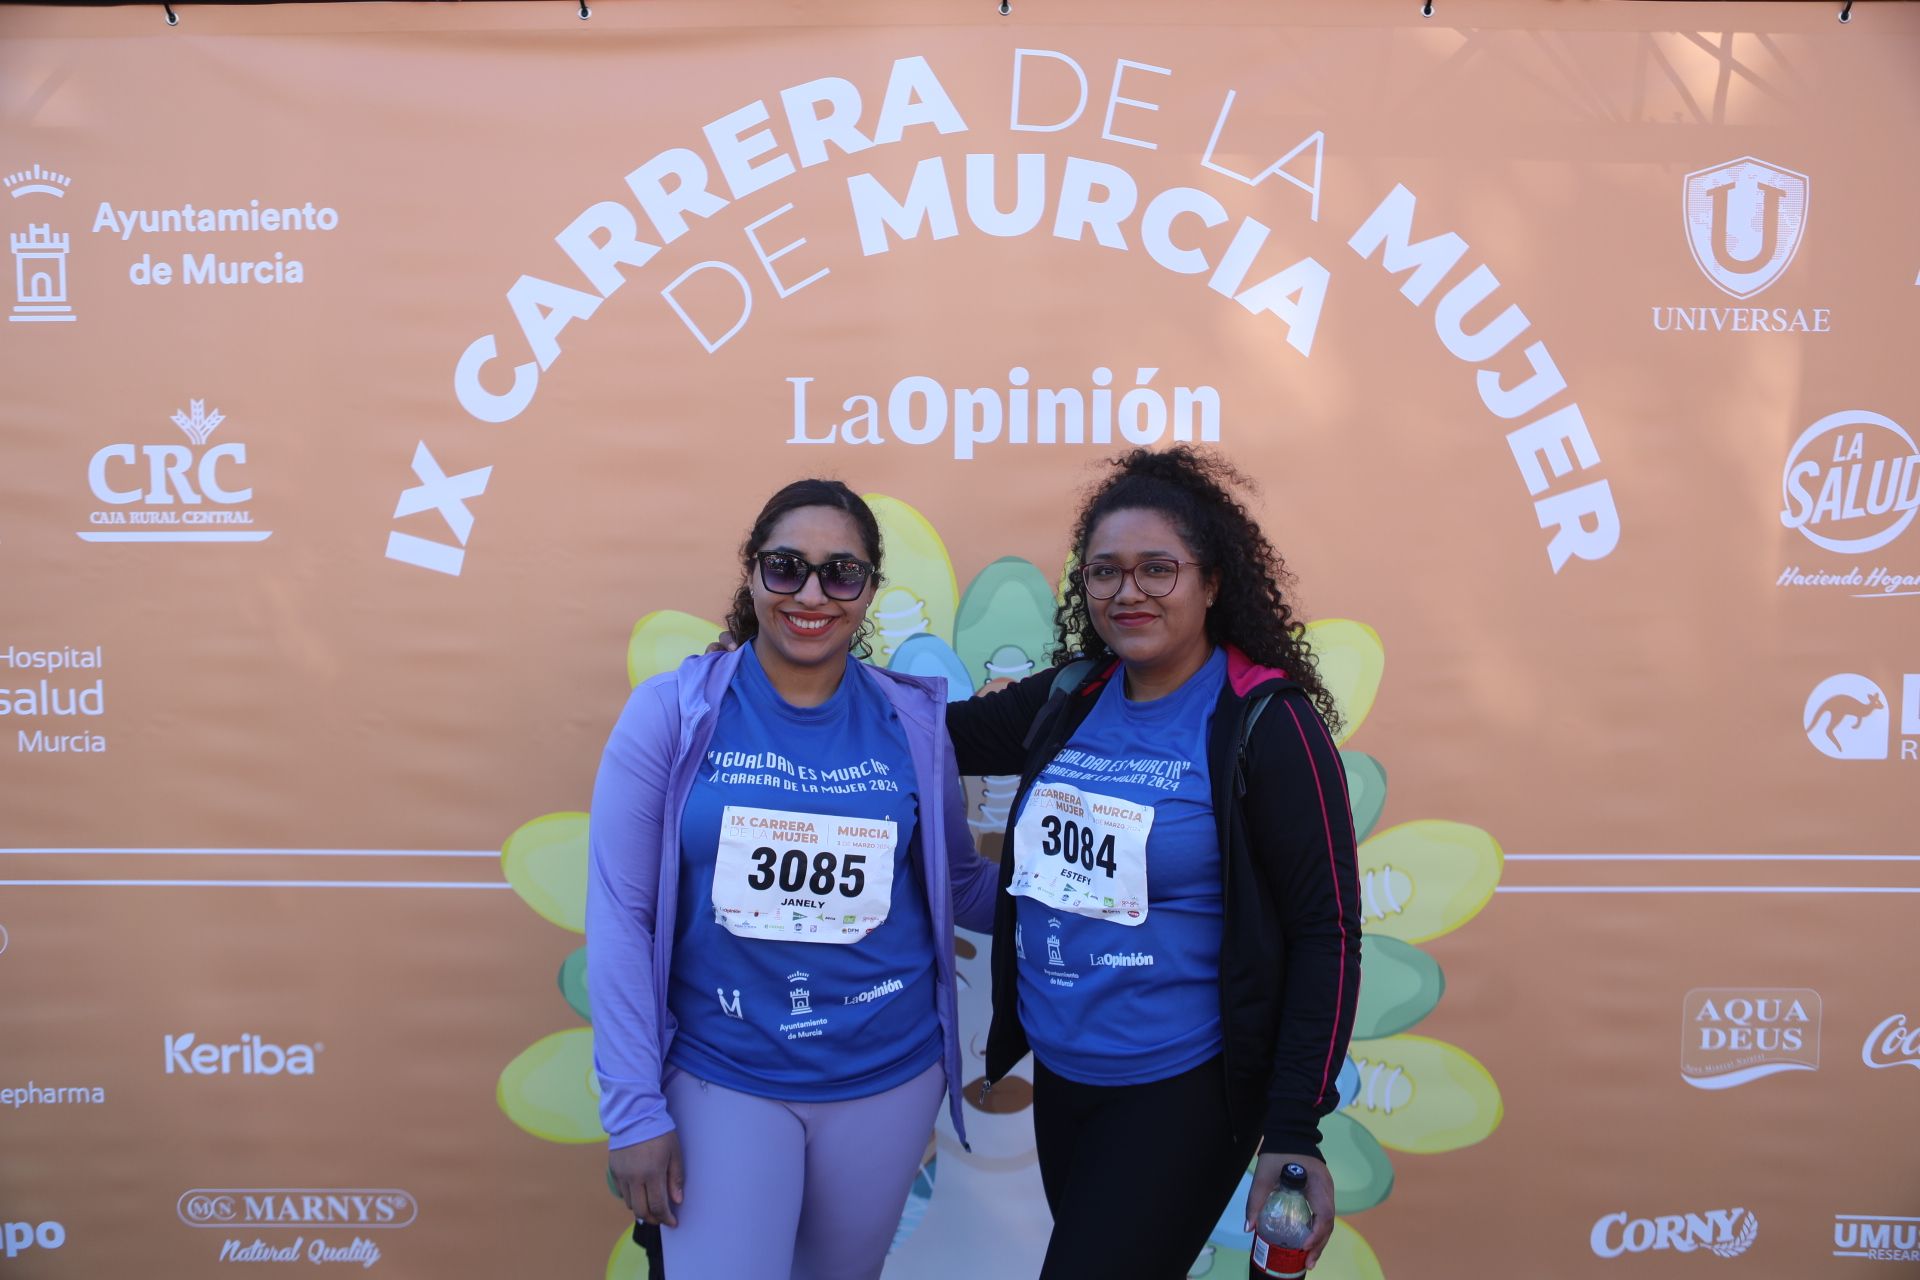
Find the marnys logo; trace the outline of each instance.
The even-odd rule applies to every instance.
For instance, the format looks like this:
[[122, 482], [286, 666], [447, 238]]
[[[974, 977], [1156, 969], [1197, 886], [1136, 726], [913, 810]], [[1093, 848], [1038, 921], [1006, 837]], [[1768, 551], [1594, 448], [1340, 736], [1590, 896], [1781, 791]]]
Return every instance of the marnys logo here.
[[1885, 1261], [1920, 1262], [1920, 1217], [1855, 1214], [1835, 1214], [1833, 1256]]
[[195, 1188], [180, 1196], [176, 1211], [182, 1223], [195, 1228], [252, 1228], [256, 1229], [321, 1227], [402, 1228], [411, 1225], [417, 1217], [417, 1202], [409, 1192], [390, 1188]]
[[1862, 1048], [1862, 1060], [1868, 1068], [1881, 1069], [1904, 1065], [1920, 1069], [1920, 1027], [1910, 1028], [1905, 1013], [1897, 1013], [1886, 1018], [1870, 1032]]
[[[1887, 760], [1890, 753], [1893, 708], [1881, 684], [1859, 673], [1839, 673], [1820, 681], [1810, 693], [1803, 711], [1803, 728], [1810, 743], [1827, 757], [1842, 760]], [[1900, 684], [1900, 760], [1920, 761], [1920, 673], [1905, 673]]]
[[1688, 174], [1684, 182], [1683, 208], [1688, 245], [1702, 271], [1718, 288], [1742, 300], [1762, 291], [1779, 278], [1794, 257], [1804, 235], [1810, 195], [1810, 181], [1806, 175], [1748, 156]]
[[1616, 1258], [1624, 1254], [1666, 1249], [1688, 1254], [1703, 1248], [1725, 1259], [1745, 1253], [1758, 1235], [1757, 1217], [1742, 1207], [1696, 1213], [1632, 1219], [1623, 1211], [1601, 1216], [1590, 1232], [1591, 1251], [1601, 1258]]
[[1710, 989], [1689, 990], [1683, 1002], [1682, 1079], [1700, 1089], [1723, 1090], [1786, 1071], [1812, 1071], [1818, 1068], [1821, 998], [1815, 990], [1798, 988]]
[[254, 529], [254, 514], [248, 507], [254, 492], [237, 474], [247, 461], [247, 445], [233, 440], [206, 448], [210, 435], [227, 420], [218, 409], [208, 411], [203, 400], [192, 400], [188, 410], [175, 410], [171, 419], [191, 445], [114, 443], [97, 450], [89, 461], [88, 480], [93, 497], [104, 506], [89, 513], [90, 530], [76, 533], [88, 542], [261, 542], [271, 536], [271, 531]]
[[196, 1043], [197, 1033], [164, 1036], [165, 1074], [212, 1075], [314, 1075], [316, 1057], [325, 1047], [320, 1044], [296, 1044], [285, 1047], [263, 1041], [261, 1037], [251, 1033], [243, 1034], [238, 1041], [222, 1044]]

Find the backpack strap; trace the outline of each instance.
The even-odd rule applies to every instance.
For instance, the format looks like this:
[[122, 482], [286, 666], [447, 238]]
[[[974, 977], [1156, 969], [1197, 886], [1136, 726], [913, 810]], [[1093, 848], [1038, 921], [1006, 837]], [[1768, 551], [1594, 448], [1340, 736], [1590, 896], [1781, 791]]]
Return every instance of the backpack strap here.
[[1272, 698], [1272, 693], [1262, 693], [1251, 699], [1243, 722], [1236, 764], [1236, 795], [1244, 796], [1247, 789], [1247, 761], [1249, 746], [1254, 727]]
[[1092, 673], [1095, 665], [1091, 658], [1079, 658], [1064, 664], [1054, 673], [1047, 702], [1035, 717], [1022, 744], [1023, 750], [1031, 750], [1038, 738], [1042, 727], [1058, 714], [1064, 701], [1084, 685]]

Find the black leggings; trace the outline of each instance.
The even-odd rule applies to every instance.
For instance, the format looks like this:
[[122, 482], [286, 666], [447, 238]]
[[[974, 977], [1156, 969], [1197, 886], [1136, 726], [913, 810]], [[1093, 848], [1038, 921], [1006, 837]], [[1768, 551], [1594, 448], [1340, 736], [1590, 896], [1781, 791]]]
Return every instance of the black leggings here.
[[1180, 1075], [1143, 1085], [1099, 1086], [1069, 1082], [1035, 1061], [1034, 1125], [1040, 1172], [1055, 1224], [1039, 1280], [1184, 1280], [1255, 1153], [1259, 1134], [1251, 1130], [1237, 1142], [1229, 1130], [1221, 1059], [1217, 1057]]

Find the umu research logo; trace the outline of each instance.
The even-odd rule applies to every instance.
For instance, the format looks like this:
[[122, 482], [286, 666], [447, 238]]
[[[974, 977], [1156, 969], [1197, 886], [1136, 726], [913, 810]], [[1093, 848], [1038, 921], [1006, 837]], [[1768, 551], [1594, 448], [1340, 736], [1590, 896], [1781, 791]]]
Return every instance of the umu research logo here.
[[1688, 1085], [1705, 1090], [1725, 1090], [1782, 1072], [1818, 1069], [1821, 998], [1815, 990], [1800, 988], [1701, 988], [1687, 992], [1683, 1002], [1681, 1074]]
[[228, 418], [216, 408], [209, 411], [204, 400], [192, 400], [188, 409], [175, 411], [170, 419], [189, 443], [113, 443], [96, 450], [88, 464], [88, 483], [97, 507], [87, 516], [90, 528], [76, 534], [87, 542], [259, 542], [271, 537], [271, 531], [255, 528], [254, 490], [244, 477], [248, 445], [240, 441], [208, 442]]
[[1803, 708], [1803, 728], [1810, 744], [1828, 758], [1852, 761], [1887, 760], [1892, 754], [1894, 715], [1899, 715], [1899, 760], [1920, 762], [1920, 672], [1904, 674], [1899, 684], [1900, 696], [1897, 708], [1881, 684], [1862, 674], [1849, 672], [1829, 676], [1814, 687]]

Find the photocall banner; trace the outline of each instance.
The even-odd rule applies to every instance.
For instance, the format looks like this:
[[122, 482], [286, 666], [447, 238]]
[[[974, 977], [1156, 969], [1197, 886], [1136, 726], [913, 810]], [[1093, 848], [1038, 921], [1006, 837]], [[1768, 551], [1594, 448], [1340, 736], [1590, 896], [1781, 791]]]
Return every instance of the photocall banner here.
[[[832, 474], [872, 496], [888, 541], [874, 661], [947, 676], [954, 694], [1045, 664], [1072, 513], [1103, 460], [1132, 445], [1208, 444], [1249, 473], [1348, 724], [1342, 747], [1361, 834], [1365, 990], [1325, 1147], [1341, 1196], [1328, 1280], [1902, 1274], [1920, 1260], [1920, 986], [1906, 949], [1920, 904], [1913, 798], [1920, 780], [1920, 400], [1912, 369], [1920, 301], [1920, 10], [1910, 5], [1756, 4], [1264, 3], [620, 3], [574, 4], [222, 6], [0, 9], [0, 205], [12, 268], [0, 301], [0, 1276], [644, 1276], [604, 1177], [582, 952], [586, 812], [600, 747], [630, 687], [707, 643], [739, 578], [738, 544], [764, 497], [793, 477]], [[970, 1152], [941, 1120], [900, 1226], [888, 1276], [948, 1280], [1032, 1275], [1049, 1230], [1020, 1083], [969, 1112]], [[981, 1073], [989, 938], [959, 935], [968, 1073]], [[1190, 1274], [1245, 1274], [1236, 1201]], [[996, 857], [1008, 784], [970, 783], [973, 826]], [[831, 1017], [824, 995], [796, 982], [793, 1009]], [[757, 1206], [739, 1204], [745, 1269]]]

